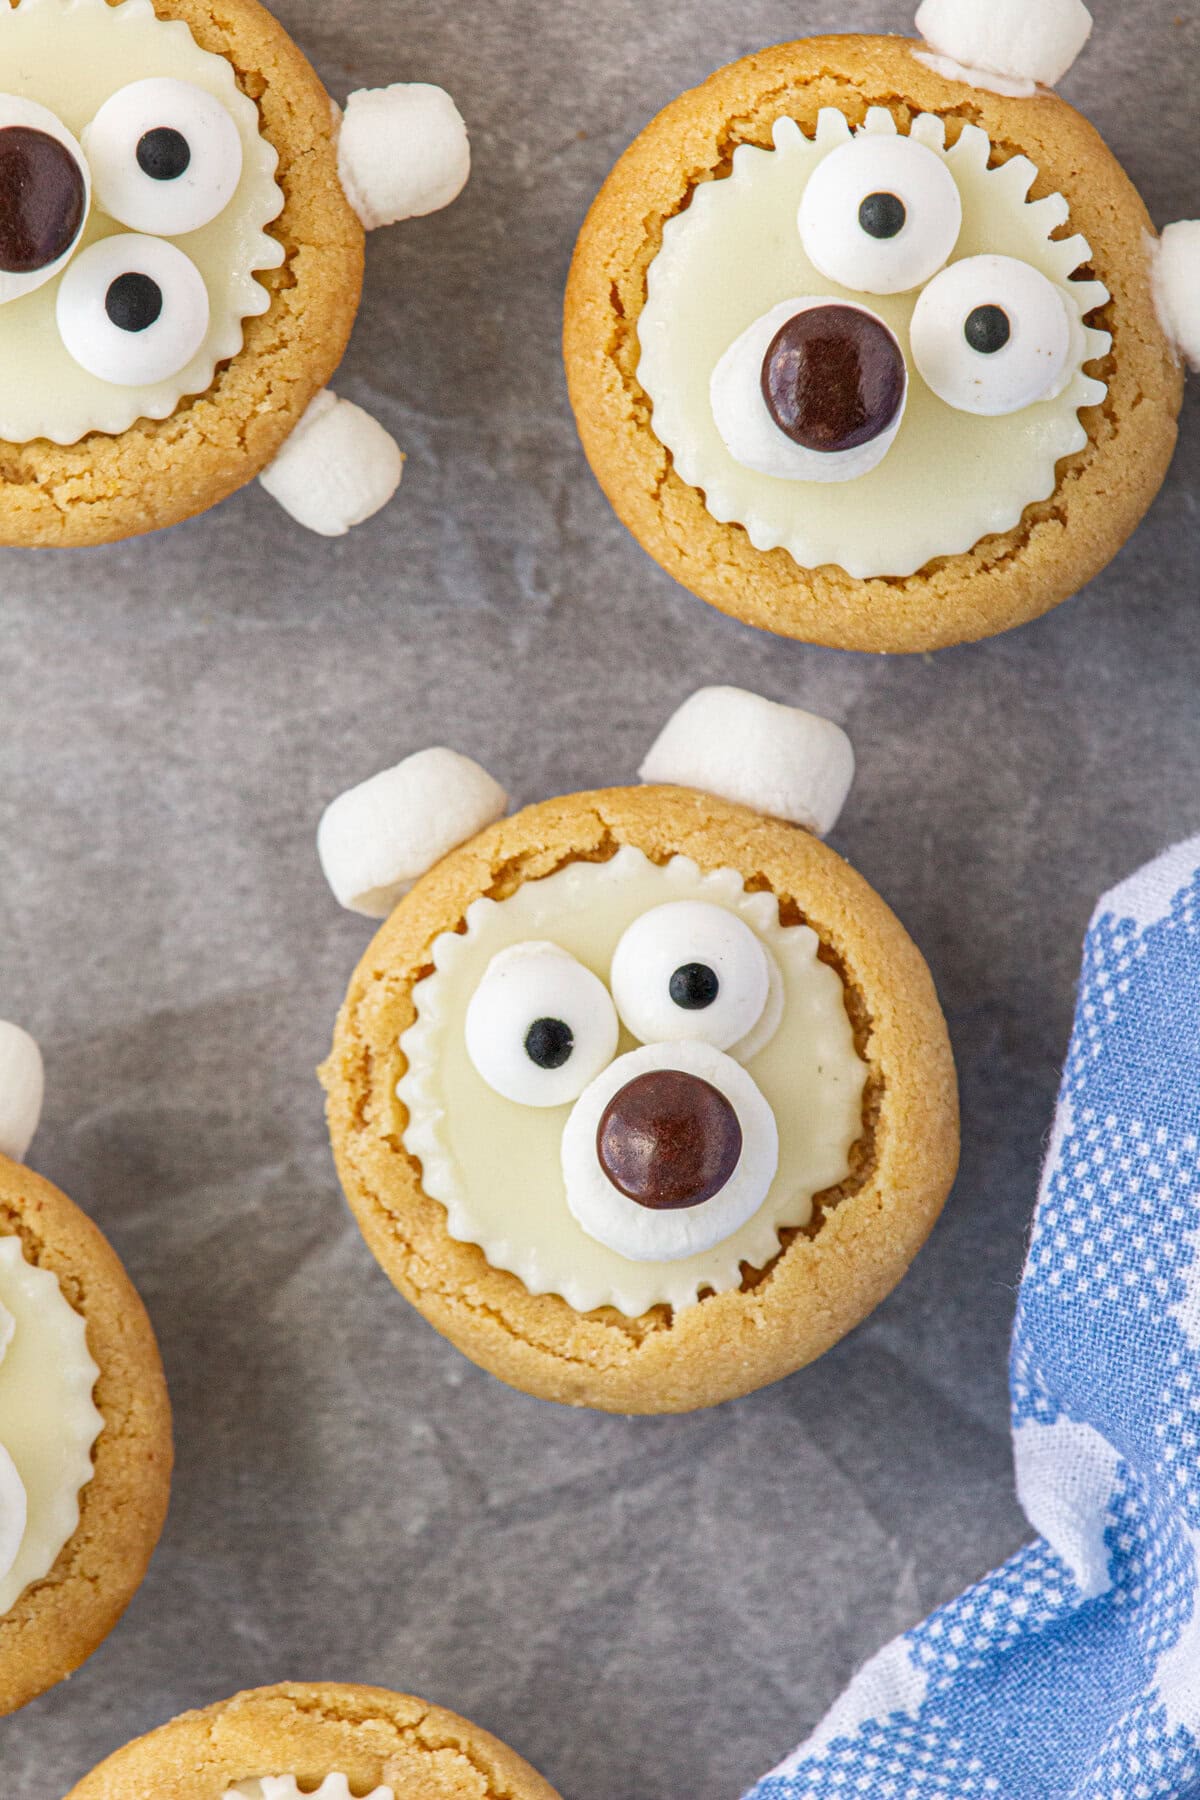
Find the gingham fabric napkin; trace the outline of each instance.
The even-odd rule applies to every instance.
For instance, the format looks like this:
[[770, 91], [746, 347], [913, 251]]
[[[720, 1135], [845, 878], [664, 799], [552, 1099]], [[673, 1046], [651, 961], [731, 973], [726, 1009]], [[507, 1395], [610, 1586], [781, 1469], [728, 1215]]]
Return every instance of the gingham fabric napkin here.
[[1016, 1800], [1200, 1800], [1200, 842], [1200, 837], [1165, 854], [1101, 901], [1088, 932], [1074, 1032], [1018, 1304], [1010, 1366], [1016, 1488], [1038, 1540], [869, 1662], [807, 1743], [752, 1791], [752, 1800], [967, 1800], [990, 1795]]

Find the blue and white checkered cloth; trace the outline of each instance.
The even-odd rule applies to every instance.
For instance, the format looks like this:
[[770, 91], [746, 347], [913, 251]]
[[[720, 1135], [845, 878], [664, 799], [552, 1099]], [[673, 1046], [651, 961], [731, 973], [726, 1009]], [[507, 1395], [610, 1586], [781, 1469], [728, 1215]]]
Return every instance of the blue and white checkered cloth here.
[[1088, 932], [1074, 1032], [1018, 1304], [1011, 1360], [1012, 1413], [1017, 1490], [1038, 1541], [870, 1661], [807, 1743], [752, 1791], [751, 1800], [1118, 1800], [1200, 1800], [1200, 838], [1171, 850], [1101, 901]]

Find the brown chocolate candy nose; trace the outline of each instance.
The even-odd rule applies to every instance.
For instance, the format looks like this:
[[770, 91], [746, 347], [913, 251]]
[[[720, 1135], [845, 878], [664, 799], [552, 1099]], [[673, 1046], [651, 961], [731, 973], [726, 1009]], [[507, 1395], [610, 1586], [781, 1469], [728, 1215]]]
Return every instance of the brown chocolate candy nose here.
[[69, 148], [47, 132], [18, 124], [0, 129], [0, 272], [19, 275], [32, 274], [53, 264], [71, 247], [83, 223], [86, 206], [86, 189], [83, 174]]
[[684, 1071], [667, 1069], [639, 1075], [616, 1094], [601, 1118], [597, 1136], [597, 1152], [601, 1166], [611, 1183], [628, 1198], [650, 1210], [678, 1210], [700, 1205], [721, 1191], [737, 1169], [742, 1150], [742, 1132], [736, 1111], [727, 1098], [709, 1083]]
[[762, 373], [762, 391], [773, 420], [789, 439], [809, 450], [833, 454], [871, 443], [893, 424], [904, 400], [906, 375], [903, 355], [890, 330], [873, 315], [852, 306], [830, 303], [798, 313], [779, 330], [765, 355]]

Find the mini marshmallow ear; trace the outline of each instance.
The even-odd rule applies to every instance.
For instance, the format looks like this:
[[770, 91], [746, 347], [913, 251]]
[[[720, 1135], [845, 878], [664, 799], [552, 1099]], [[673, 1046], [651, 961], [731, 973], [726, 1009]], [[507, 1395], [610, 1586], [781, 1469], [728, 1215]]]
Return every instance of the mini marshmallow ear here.
[[431, 748], [416, 754], [341, 795], [326, 810], [318, 831], [318, 852], [324, 873], [338, 901], [350, 910], [375, 918], [386, 917], [418, 878], [450, 852], [505, 814], [509, 801], [504, 791], [477, 763], [447, 748]]
[[30, 1035], [14, 1024], [0, 1021], [0, 1154], [18, 1162], [23, 1161], [37, 1129], [44, 1096], [44, 1067], [39, 1047]]
[[1161, 322], [1168, 338], [1192, 371], [1200, 373], [1200, 219], [1176, 223], [1166, 228], [1155, 250], [1155, 288]]
[[823, 718], [729, 686], [700, 689], [671, 718], [643, 763], [639, 776], [643, 782], [695, 788], [804, 827], [822, 837], [834, 828], [853, 782], [855, 763], [851, 741], [839, 727]]
[[470, 175], [471, 157], [466, 124], [448, 93], [436, 86], [415, 83], [354, 92], [347, 102], [339, 137], [339, 172], [347, 198], [367, 230], [440, 211], [458, 197]]
[[1081, 0], [924, 0], [916, 15], [916, 26], [932, 50], [960, 67], [966, 77], [972, 72], [997, 75], [1012, 81], [1054, 86], [1070, 68], [1083, 49], [1092, 30], [1093, 18]]
[[324, 390], [315, 397], [273, 463], [258, 477], [261, 485], [293, 519], [312, 532], [328, 538], [341, 537], [376, 514], [393, 498], [401, 482], [404, 457], [391, 435], [363, 409]]

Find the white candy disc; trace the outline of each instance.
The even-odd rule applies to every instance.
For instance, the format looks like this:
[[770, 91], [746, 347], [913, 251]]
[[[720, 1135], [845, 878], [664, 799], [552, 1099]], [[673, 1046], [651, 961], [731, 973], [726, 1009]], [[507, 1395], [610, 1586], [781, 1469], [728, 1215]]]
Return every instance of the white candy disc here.
[[18, 1026], [0, 1020], [0, 1154], [18, 1162], [23, 1160], [37, 1129], [44, 1097], [44, 1069], [40, 1050], [32, 1037]]
[[318, 853], [324, 873], [340, 905], [369, 917], [385, 918], [414, 882], [448, 853], [505, 814], [508, 802], [505, 792], [475, 761], [440, 746], [422, 751], [337, 797], [327, 808], [318, 830]]
[[695, 900], [668, 903], [643, 914], [623, 935], [614, 954], [611, 973], [613, 997], [623, 1023], [643, 1044], [693, 1039], [726, 1051], [749, 1037], [762, 1020], [772, 990], [767, 950], [749, 926], [727, 909]]
[[1194, 371], [1200, 371], [1200, 219], [1174, 223], [1165, 229], [1156, 250], [1155, 263], [1155, 287], [1163, 328], [1171, 342]]
[[354, 92], [347, 102], [339, 139], [339, 172], [348, 199], [367, 230], [441, 210], [457, 197], [469, 177], [471, 161], [467, 127], [451, 97], [441, 87], [415, 83]]
[[730, 686], [699, 689], [670, 719], [641, 766], [642, 782], [695, 788], [801, 826], [823, 836], [834, 828], [854, 779], [854, 751], [846, 734], [829, 720]]
[[763, 363], [780, 330], [797, 315], [831, 305], [827, 299], [807, 297], [783, 302], [758, 319], [733, 344], [715, 368], [710, 388], [714, 419], [728, 451], [742, 466], [779, 479], [837, 483], [856, 479], [879, 465], [893, 444], [902, 424], [907, 396], [907, 370], [904, 379], [904, 396], [890, 426], [871, 441], [844, 451], [824, 452], [810, 449], [786, 436], [770, 413], [763, 392]]
[[495, 1092], [519, 1105], [546, 1108], [571, 1104], [615, 1057], [620, 1029], [613, 1001], [603, 983], [571, 955], [552, 943], [517, 944], [494, 957], [470, 1002], [465, 1019], [466, 1050], [476, 1070]]
[[222, 213], [238, 188], [243, 168], [242, 140], [234, 118], [214, 95], [190, 83], [169, 77], [138, 81], [118, 91], [102, 107], [83, 135], [83, 146], [91, 167], [97, 202], [103, 211], [132, 230], [174, 238], [202, 228]]
[[80, 254], [64, 274], [57, 297], [58, 328], [68, 353], [87, 372], [116, 386], [148, 387], [178, 374], [194, 359], [208, 333], [210, 314], [208, 291], [196, 265], [177, 247], [161, 238], [124, 233], [98, 241]]
[[958, 261], [936, 278], [922, 294], [914, 312], [911, 333], [912, 354], [922, 377], [939, 398], [959, 411], [984, 416], [1009, 415], [1060, 393], [1074, 366], [1075, 335], [1066, 301], [1055, 284], [1030, 265], [1011, 258], [988, 255]]
[[[565, 1127], [562, 1142], [562, 1163], [568, 1207], [584, 1232], [620, 1255], [635, 1262], [671, 1262], [709, 1251], [741, 1229], [761, 1207], [775, 1177], [779, 1156], [778, 1128], [771, 1108], [746, 1070], [712, 1046], [690, 1040], [640, 1048], [614, 1061], [580, 1097]], [[641, 1075], [665, 1071], [694, 1076], [719, 1092], [735, 1111], [742, 1136], [741, 1158], [722, 1190], [697, 1206], [655, 1211], [628, 1198], [610, 1180], [600, 1162], [596, 1139], [610, 1102]]]
[[909, 135], [864, 132], [834, 151], [820, 163], [807, 183], [799, 210], [799, 228], [804, 250], [817, 269], [832, 281], [855, 291], [884, 295], [910, 292], [935, 274], [949, 260], [961, 233], [963, 213], [958, 185], [942, 157]]
[[281, 507], [302, 526], [324, 537], [340, 537], [372, 517], [394, 497], [402, 478], [404, 458], [392, 435], [365, 410], [324, 389], [313, 401], [273, 463], [258, 477], [262, 486]]
[[916, 27], [931, 48], [964, 67], [1053, 87], [1083, 50], [1092, 29], [1092, 18], [1082, 0], [924, 0], [916, 15]]
[[25, 98], [0, 93], [0, 162], [6, 194], [20, 196], [22, 217], [6, 218], [0, 238], [0, 305], [43, 286], [64, 267], [77, 245], [88, 218], [91, 202], [91, 180], [86, 157], [80, 145], [51, 110]]
[[16, 1561], [27, 1528], [28, 1508], [26, 1489], [9, 1452], [0, 1443], [0, 1581], [9, 1575]]

